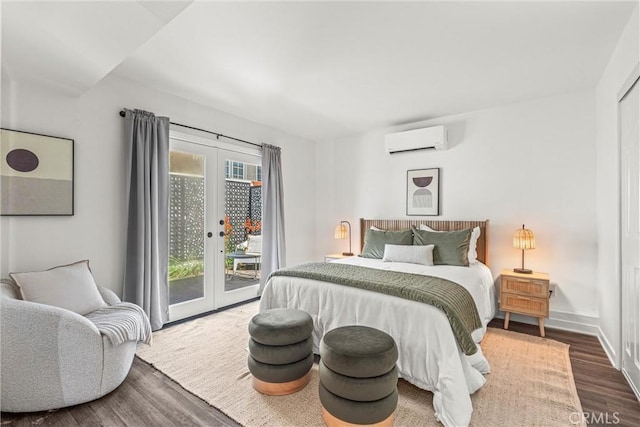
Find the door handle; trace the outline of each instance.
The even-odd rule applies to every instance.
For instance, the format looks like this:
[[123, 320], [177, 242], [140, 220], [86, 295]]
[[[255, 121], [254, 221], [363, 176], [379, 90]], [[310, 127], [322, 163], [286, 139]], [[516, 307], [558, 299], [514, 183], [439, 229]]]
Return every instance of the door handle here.
[[225, 223], [225, 221], [224, 220], [220, 220], [219, 223], [220, 225], [224, 225]]
[[208, 232], [207, 235], [207, 237], [211, 238], [213, 234], [212, 232]]
[[224, 237], [225, 235], [226, 234], [222, 231], [220, 231], [219, 234], [220, 237]]

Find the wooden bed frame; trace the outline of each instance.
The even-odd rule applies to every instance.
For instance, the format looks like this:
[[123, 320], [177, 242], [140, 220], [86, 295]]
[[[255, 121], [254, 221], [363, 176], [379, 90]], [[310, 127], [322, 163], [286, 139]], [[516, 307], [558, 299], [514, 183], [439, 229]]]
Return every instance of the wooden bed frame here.
[[411, 226], [419, 227], [420, 224], [424, 224], [435, 230], [442, 231], [449, 231], [473, 228], [477, 226], [481, 229], [481, 234], [477, 243], [477, 260], [488, 266], [489, 266], [489, 252], [488, 248], [489, 242], [489, 220], [479, 221], [456, 221], [434, 220], [396, 220], [374, 219], [368, 219], [360, 218], [361, 251], [364, 244], [364, 235], [366, 230], [373, 226], [385, 230], [391, 230], [395, 231], [411, 229]]

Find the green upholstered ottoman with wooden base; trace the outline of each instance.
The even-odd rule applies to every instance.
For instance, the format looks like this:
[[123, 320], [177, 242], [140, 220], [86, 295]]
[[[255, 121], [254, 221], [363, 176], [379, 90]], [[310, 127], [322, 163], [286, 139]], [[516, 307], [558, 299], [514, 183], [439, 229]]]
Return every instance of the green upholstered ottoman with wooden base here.
[[398, 356], [397, 346], [392, 337], [382, 331], [364, 326], [347, 326], [330, 330], [323, 338], [320, 345], [320, 357], [319, 374], [320, 378], [319, 395], [322, 406], [322, 414], [326, 425], [330, 427], [359, 425], [392, 426], [398, 398], [397, 388], [398, 374], [396, 363]]
[[254, 316], [251, 320], [248, 327], [250, 336], [249, 345], [248, 367], [253, 377], [253, 387], [259, 392], [269, 395], [285, 395], [299, 391], [309, 383], [311, 376], [311, 368], [313, 364], [312, 342], [313, 321], [309, 314], [300, 310], [284, 308], [279, 308], [265, 311]]

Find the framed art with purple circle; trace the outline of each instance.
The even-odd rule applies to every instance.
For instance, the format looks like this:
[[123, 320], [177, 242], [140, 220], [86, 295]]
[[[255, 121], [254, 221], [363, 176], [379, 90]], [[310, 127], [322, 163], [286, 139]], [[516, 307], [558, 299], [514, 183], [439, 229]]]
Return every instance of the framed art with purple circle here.
[[49, 136], [34, 133], [12, 130], [2, 128], [0, 134], [0, 214], [4, 216], [12, 215], [19, 216], [49, 215], [62, 216], [74, 215], [74, 140], [66, 138]]
[[439, 168], [433, 168], [429, 169], [407, 170], [407, 180], [406, 211], [407, 215], [420, 216], [436, 216], [440, 214], [439, 205], [440, 182], [439, 175]]

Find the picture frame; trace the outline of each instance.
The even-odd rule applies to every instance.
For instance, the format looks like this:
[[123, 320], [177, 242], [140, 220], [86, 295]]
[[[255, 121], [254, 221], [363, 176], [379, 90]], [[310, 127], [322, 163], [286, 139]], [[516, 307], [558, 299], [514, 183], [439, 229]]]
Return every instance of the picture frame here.
[[74, 140], [28, 132], [0, 128], [0, 216], [74, 216]]
[[428, 169], [416, 169], [407, 171], [407, 178], [406, 211], [407, 216], [438, 216], [440, 213], [439, 205], [440, 193], [440, 168], [430, 168]]

